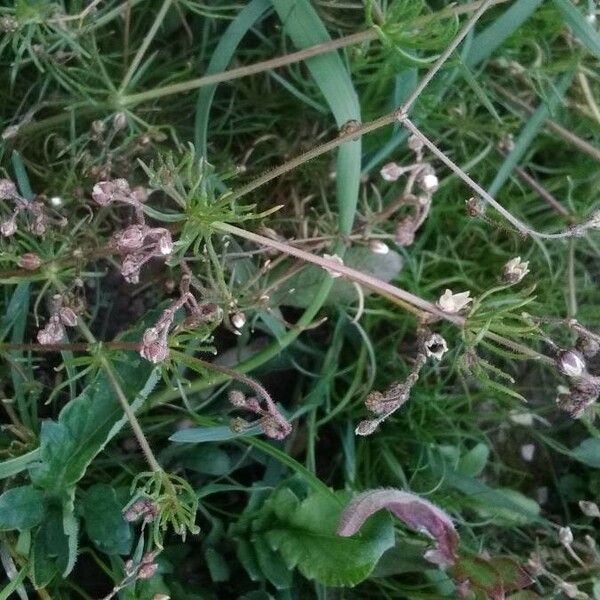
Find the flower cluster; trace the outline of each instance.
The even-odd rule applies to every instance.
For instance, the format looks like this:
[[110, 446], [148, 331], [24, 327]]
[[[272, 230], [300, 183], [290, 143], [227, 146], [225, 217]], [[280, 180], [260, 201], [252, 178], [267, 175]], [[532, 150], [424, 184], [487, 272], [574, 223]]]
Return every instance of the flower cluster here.
[[163, 258], [170, 255], [173, 249], [173, 243], [171, 235], [167, 229], [160, 227], [153, 228], [146, 225], [143, 209], [143, 205], [147, 197], [146, 189], [140, 188], [130, 189], [128, 182], [122, 178], [98, 183], [93, 187], [92, 196], [95, 202], [102, 207], [115, 203], [125, 204], [134, 207], [137, 222], [113, 234], [111, 241], [111, 246], [122, 255], [121, 272], [126, 281], [138, 284], [141, 268], [154, 257]]
[[419, 377], [420, 372], [429, 357], [440, 360], [448, 349], [445, 339], [439, 334], [421, 331], [419, 335], [420, 339], [420, 348], [410, 373], [404, 381], [392, 384], [385, 393], [374, 391], [369, 394], [364, 402], [366, 407], [376, 418], [361, 421], [355, 429], [357, 435], [365, 436], [374, 433], [382, 422], [394, 413], [408, 401], [412, 389]]
[[78, 319], [77, 314], [71, 307], [64, 305], [64, 297], [57, 293], [52, 300], [52, 311], [48, 321], [44, 328], [39, 331], [37, 335], [38, 342], [42, 345], [60, 344], [66, 333], [65, 327], [76, 327]]
[[18, 229], [18, 220], [23, 220], [27, 230], [35, 235], [43, 235], [47, 230], [48, 225], [51, 223], [61, 226], [66, 225], [66, 219], [62, 218], [53, 218], [49, 215], [43, 202], [37, 198], [30, 201], [24, 198], [18, 193], [16, 185], [10, 179], [0, 179], [0, 200], [5, 201], [9, 201], [13, 203], [13, 213], [8, 219], [0, 222], [0, 234], [5, 237], [9, 237], [15, 234]]
[[180, 297], [170, 306], [164, 310], [154, 326], [146, 329], [143, 335], [140, 353], [142, 357], [155, 364], [165, 361], [169, 357], [168, 336], [174, 321], [177, 311], [182, 308], [186, 308], [189, 314], [179, 327], [183, 329], [194, 329], [202, 323], [219, 321], [222, 316], [222, 312], [218, 306], [212, 303], [199, 303], [189, 289], [191, 275], [186, 272], [181, 279], [180, 288]]
[[401, 166], [394, 162], [387, 163], [380, 171], [380, 175], [385, 181], [394, 182], [406, 174], [406, 181], [403, 193], [396, 202], [394, 202], [377, 216], [377, 220], [383, 220], [388, 218], [403, 206], [411, 206], [411, 214], [400, 219], [396, 222], [395, 241], [402, 246], [410, 246], [414, 241], [415, 235], [426, 219], [430, 211], [433, 195], [439, 187], [439, 182], [432, 165], [424, 161], [423, 154], [423, 143], [417, 136], [410, 136], [408, 143], [409, 147], [415, 154], [415, 163], [405, 166]]
[[[263, 432], [270, 438], [280, 440], [288, 436], [292, 429], [291, 425], [283, 415], [279, 411], [271, 398], [267, 393], [263, 393], [265, 408], [262, 407], [260, 401], [255, 397], [248, 397], [242, 392], [238, 390], [232, 390], [229, 395], [230, 403], [236, 408], [244, 409], [253, 413], [259, 417], [258, 423]], [[238, 418], [233, 420], [231, 426], [234, 431], [238, 430], [242, 431], [250, 425], [247, 421]]]

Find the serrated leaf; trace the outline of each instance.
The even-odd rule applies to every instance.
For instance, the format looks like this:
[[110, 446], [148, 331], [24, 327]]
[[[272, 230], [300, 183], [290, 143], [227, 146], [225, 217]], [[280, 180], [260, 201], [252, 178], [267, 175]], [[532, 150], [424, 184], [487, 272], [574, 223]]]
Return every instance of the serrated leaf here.
[[[313, 493], [300, 503], [294, 512], [287, 512], [285, 520], [270, 524], [264, 534], [273, 549], [279, 551], [289, 568], [297, 567], [305, 577], [328, 586], [354, 586], [368, 577], [384, 552], [394, 545], [393, 529], [389, 515], [381, 513], [369, 519], [358, 535], [346, 538], [338, 536], [336, 532], [345, 501], [349, 498], [346, 492], [337, 492], [334, 497], [317, 493]], [[273, 509], [280, 501], [289, 506], [289, 493], [281, 496], [275, 495], [270, 502]], [[283, 515], [285, 510], [277, 510], [278, 514]]]
[[47, 586], [56, 576], [65, 571], [69, 562], [69, 541], [64, 532], [63, 523], [63, 513], [61, 507], [52, 507], [33, 537], [32, 552], [31, 556], [33, 581], [37, 589]]
[[3, 493], [0, 497], [0, 530], [23, 530], [30, 529], [43, 521], [45, 509], [43, 493], [39, 490], [30, 485], [25, 486], [12, 488]]
[[[106, 375], [99, 373], [92, 384], [79, 396], [65, 406], [59, 415], [58, 421], [46, 421], [42, 423], [40, 442], [40, 463], [30, 468], [31, 479], [35, 485], [53, 493], [68, 490], [83, 476], [89, 464], [126, 422], [123, 412]], [[141, 358], [128, 355], [125, 361], [117, 363], [113, 367], [131, 404], [134, 411], [138, 409], [154, 385], [158, 377], [151, 364]], [[145, 387], [140, 386], [141, 382], [146, 382]]]
[[107, 554], [126, 554], [130, 552], [133, 538], [130, 525], [125, 520], [122, 515], [123, 504], [119, 501], [115, 489], [105, 484], [96, 484], [87, 490], [83, 499], [82, 506], [86, 532], [88, 536], [98, 549]]
[[[402, 267], [402, 258], [398, 253], [391, 251], [386, 254], [377, 254], [365, 247], [356, 246], [347, 250], [344, 256], [344, 264], [383, 281], [388, 282], [395, 278], [399, 273]], [[327, 277], [323, 269], [313, 265], [305, 267], [286, 282], [286, 289], [291, 290], [277, 300], [282, 304], [305, 308], [313, 299], [324, 277]], [[357, 291], [353, 283], [342, 278], [336, 278], [334, 282], [326, 304], [335, 305], [346, 305], [356, 301], [357, 297]], [[363, 289], [363, 295], [369, 295], [369, 290]]]

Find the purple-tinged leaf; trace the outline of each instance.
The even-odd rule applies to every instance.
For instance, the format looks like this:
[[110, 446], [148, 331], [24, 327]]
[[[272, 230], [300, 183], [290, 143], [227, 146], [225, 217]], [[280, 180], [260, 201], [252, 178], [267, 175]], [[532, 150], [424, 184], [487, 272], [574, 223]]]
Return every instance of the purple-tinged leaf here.
[[444, 569], [456, 562], [459, 537], [449, 516], [443, 511], [431, 503], [414, 494], [394, 489], [375, 489], [363, 493], [354, 498], [343, 512], [338, 529], [338, 535], [345, 537], [353, 536], [362, 526], [368, 517], [382, 509], [387, 509], [400, 519], [409, 527], [428, 536], [436, 541], [436, 546], [425, 553], [424, 558]]

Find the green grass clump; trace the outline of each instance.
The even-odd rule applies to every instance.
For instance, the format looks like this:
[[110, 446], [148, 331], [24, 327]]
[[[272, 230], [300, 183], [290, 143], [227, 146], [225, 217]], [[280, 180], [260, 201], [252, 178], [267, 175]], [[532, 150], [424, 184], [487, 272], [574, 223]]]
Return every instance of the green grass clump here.
[[[322, 1], [258, 0], [242, 3], [177, 0], [81, 1], [18, 0], [0, 7], [0, 388], [4, 416], [0, 436], [0, 558], [4, 569], [0, 598], [245, 599], [362, 598], [600, 598], [600, 558], [595, 547], [600, 487], [600, 434], [595, 423], [600, 386], [599, 343], [600, 169], [600, 38], [594, 2], [517, 0], [480, 3], [409, 0]], [[367, 520], [351, 537], [339, 524]], [[361, 496], [379, 488], [402, 490]]]

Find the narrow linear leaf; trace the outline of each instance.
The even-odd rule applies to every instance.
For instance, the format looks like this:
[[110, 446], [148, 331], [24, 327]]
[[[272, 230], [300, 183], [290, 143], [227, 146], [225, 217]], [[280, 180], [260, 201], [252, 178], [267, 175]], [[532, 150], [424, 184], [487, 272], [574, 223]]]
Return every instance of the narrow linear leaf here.
[[588, 50], [598, 58], [600, 58], [600, 35], [581, 13], [577, 7], [573, 4], [571, 0], [553, 0], [554, 4], [558, 9], [567, 24], [571, 29], [573, 33], [584, 45]]

